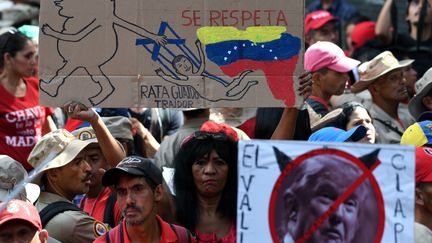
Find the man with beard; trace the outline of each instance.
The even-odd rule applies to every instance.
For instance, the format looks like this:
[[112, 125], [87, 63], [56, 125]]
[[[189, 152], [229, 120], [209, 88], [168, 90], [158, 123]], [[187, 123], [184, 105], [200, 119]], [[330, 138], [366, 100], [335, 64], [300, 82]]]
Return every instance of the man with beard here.
[[369, 111], [373, 119], [377, 134], [377, 139], [378, 143], [400, 143], [401, 137], [406, 128], [414, 122], [414, 120], [409, 113], [407, 109], [402, 109], [398, 106], [401, 102], [408, 98], [408, 92], [406, 87], [402, 69], [411, 64], [414, 60], [404, 60], [399, 62], [390, 51], [385, 51], [376, 56], [370, 61], [361, 64], [358, 69], [360, 74], [360, 80], [351, 87], [352, 93], [357, 93], [367, 89], [370, 91], [373, 103]]
[[182, 243], [191, 242], [195, 242], [195, 240], [185, 228], [175, 225], [166, 223], [157, 214], [157, 208], [164, 195], [162, 181], [162, 171], [156, 167], [151, 159], [147, 159], [135, 156], [131, 156], [124, 159], [114, 168], [107, 171], [102, 178], [102, 184], [107, 187], [112, 187], [116, 193], [119, 206], [124, 218], [123, 222], [103, 236], [97, 239], [95, 242], [176, 242]]
[[[36, 205], [41, 215], [43, 227], [50, 232], [52, 237], [62, 242], [90, 242], [107, 232], [107, 227], [102, 223], [89, 216], [71, 203], [73, 199], [76, 195], [87, 193], [91, 182], [91, 167], [86, 159], [87, 158], [85, 149], [92, 141], [82, 141], [78, 139], [66, 130], [60, 129], [46, 135], [36, 144], [29, 157], [29, 162], [33, 167], [38, 175], [37, 182], [45, 188], [41, 193]], [[118, 147], [113, 137], [109, 135], [108, 130], [99, 117], [93, 110], [86, 108], [79, 104], [72, 103], [66, 106], [66, 109], [72, 118], [80, 118], [89, 122], [97, 134], [101, 134], [101, 139], [98, 143], [110, 143], [115, 145], [111, 150], [111, 156], [107, 157], [107, 161], [111, 164], [115, 163], [116, 157], [122, 155], [123, 150], [118, 151]], [[60, 207], [62, 210], [57, 211]]]

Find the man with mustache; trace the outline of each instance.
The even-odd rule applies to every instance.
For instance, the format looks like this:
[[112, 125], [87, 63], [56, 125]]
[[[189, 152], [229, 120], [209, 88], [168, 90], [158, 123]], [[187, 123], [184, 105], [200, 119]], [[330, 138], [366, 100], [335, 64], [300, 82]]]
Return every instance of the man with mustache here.
[[[128, 118], [120, 116], [102, 117], [102, 119], [110, 133], [97, 134], [93, 127], [83, 127], [71, 133], [81, 140], [93, 142], [85, 148], [85, 152], [86, 160], [89, 164], [91, 168], [91, 174], [89, 191], [84, 195], [80, 203], [80, 208], [89, 215], [102, 222], [114, 228], [120, 222], [121, 216], [115, 196], [109, 188], [102, 186], [101, 180], [105, 171], [116, 165], [119, 160], [110, 162], [107, 158], [113, 157], [111, 153], [118, 151], [119, 154], [114, 157], [125, 157], [122, 145], [117, 139], [124, 141], [128, 140], [133, 141], [132, 128], [131, 122]], [[116, 138], [115, 140], [103, 141], [104, 137], [112, 137]]]
[[360, 80], [350, 87], [353, 93], [357, 93], [362, 91], [368, 89], [371, 94], [373, 103], [369, 111], [370, 111], [377, 134], [377, 143], [400, 143], [401, 137], [406, 128], [411, 125], [414, 121], [407, 109], [403, 109], [398, 105], [408, 97], [408, 92], [405, 83], [406, 81], [403, 75], [403, 68], [412, 64], [413, 60], [409, 60], [398, 61], [389, 50], [381, 53], [368, 62], [362, 63], [359, 67]]
[[105, 173], [102, 179], [102, 184], [107, 187], [112, 187], [116, 193], [119, 206], [124, 218], [122, 223], [94, 242], [177, 242], [183, 243], [190, 242], [195, 242], [195, 240], [185, 228], [165, 222], [157, 214], [157, 208], [164, 196], [164, 188], [162, 184], [162, 173], [160, 169], [156, 167], [154, 163], [151, 159], [134, 156], [130, 156], [121, 161], [116, 167], [109, 170]]
[[[86, 153], [85, 149], [92, 141], [82, 141], [78, 139], [66, 130], [60, 129], [46, 135], [36, 144], [29, 157], [29, 162], [35, 169], [38, 176], [37, 182], [44, 188], [36, 205], [41, 215], [47, 215], [58, 207], [58, 202], [66, 202], [62, 206], [66, 205], [68, 209], [51, 217], [48, 222], [44, 222], [44, 228], [48, 230], [52, 237], [62, 242], [91, 242], [100, 236], [106, 233], [107, 227], [102, 223], [89, 216], [71, 203], [73, 199], [76, 195], [87, 193], [91, 182], [91, 168], [86, 158]], [[74, 118], [80, 118], [89, 121], [96, 133], [100, 133], [103, 138], [98, 143], [114, 140], [111, 144], [117, 144], [112, 136], [108, 136], [108, 130], [99, 117], [94, 111], [86, 108], [79, 104], [71, 103], [65, 107], [70, 116]], [[110, 164], [115, 163], [116, 157], [123, 152], [116, 153], [106, 159]], [[114, 146], [111, 151], [117, 151], [118, 147]], [[41, 216], [42, 222], [45, 218]]]

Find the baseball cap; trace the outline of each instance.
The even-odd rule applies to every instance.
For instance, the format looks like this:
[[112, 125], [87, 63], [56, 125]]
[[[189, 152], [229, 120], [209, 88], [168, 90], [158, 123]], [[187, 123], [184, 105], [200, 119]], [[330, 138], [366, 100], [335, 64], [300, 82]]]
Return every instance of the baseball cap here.
[[429, 93], [432, 88], [432, 68], [431, 68], [426, 71], [426, 72], [415, 84], [415, 90], [416, 94], [410, 101], [408, 106], [410, 114], [415, 118], [419, 117], [419, 115], [423, 112], [427, 111], [427, 110], [422, 103], [422, 99]]
[[[110, 117], [100, 117], [114, 138], [133, 140], [132, 128], [132, 124], [129, 118], [121, 116], [114, 116]], [[72, 131], [72, 134], [81, 140], [85, 141], [89, 140], [91, 142], [98, 142], [95, 132], [91, 126], [86, 126]]]
[[415, 169], [416, 183], [425, 182], [432, 182], [432, 148], [426, 147], [419, 147], [417, 148], [416, 149], [416, 165]]
[[376, 37], [375, 29], [376, 23], [373, 21], [366, 21], [358, 24], [353, 28], [351, 36], [352, 43], [354, 48], [358, 48], [362, 46], [368, 41]]
[[350, 139], [355, 142], [360, 140], [365, 137], [367, 132], [367, 128], [363, 126], [360, 125], [353, 128], [347, 131], [334, 127], [326, 127], [319, 130], [315, 132], [309, 137], [308, 141], [317, 141], [338, 142], [344, 142], [349, 139]]
[[[64, 129], [58, 129], [43, 136], [37, 143], [31, 152], [28, 159], [29, 164], [33, 166], [33, 168], [38, 168], [38, 172], [40, 173], [50, 169], [57, 168], [64, 166], [71, 162], [84, 148], [93, 141], [83, 141], [79, 139], [66, 130]], [[42, 166], [40, 169], [37, 167]]]
[[114, 185], [118, 182], [117, 181], [122, 174], [128, 174], [138, 176], [142, 176], [144, 177], [155, 186], [162, 184], [162, 172], [154, 163], [152, 159], [139, 157], [140, 156], [131, 156], [124, 159], [114, 168], [110, 169], [106, 171], [102, 178], [102, 184], [106, 187]]
[[423, 146], [427, 144], [432, 144], [432, 121], [430, 120], [425, 120], [423, 121], [414, 123], [406, 129], [401, 138], [400, 144], [405, 145], [415, 145], [416, 147]]
[[379, 78], [384, 75], [394, 70], [405, 67], [413, 63], [414, 60], [410, 59], [398, 61], [390, 51], [384, 51], [375, 57], [370, 61], [362, 63], [358, 68], [360, 76], [360, 80], [352, 85], [351, 89], [353, 93], [357, 93], [362, 91], [368, 88], [368, 86], [374, 82]]
[[0, 208], [4, 208], [0, 213], [0, 225], [1, 225], [12, 220], [22, 220], [27, 222], [34, 226], [38, 231], [42, 230], [42, 225], [39, 213], [36, 207], [29, 203], [21, 200], [14, 199], [8, 202], [0, 204]]
[[[6, 155], [0, 155], [0, 202], [4, 200], [19, 184], [24, 182], [24, 181], [28, 176], [27, 172], [21, 164], [17, 161]], [[27, 183], [24, 188], [24, 191], [20, 194], [22, 200], [26, 199], [33, 204], [38, 198], [40, 193], [40, 189], [38, 185], [31, 183]]]
[[338, 21], [338, 18], [334, 17], [330, 12], [323, 10], [318, 10], [310, 13], [306, 15], [305, 22], [305, 34], [308, 34], [310, 30], [315, 30], [320, 28], [327, 23], [331, 21]]
[[323, 68], [328, 68], [335, 71], [345, 73], [350, 71], [360, 64], [360, 61], [347, 57], [341, 48], [335, 44], [331, 42], [325, 41], [319, 41], [310, 46], [306, 51], [304, 55], [304, 66], [305, 70], [313, 72], [319, 70]]

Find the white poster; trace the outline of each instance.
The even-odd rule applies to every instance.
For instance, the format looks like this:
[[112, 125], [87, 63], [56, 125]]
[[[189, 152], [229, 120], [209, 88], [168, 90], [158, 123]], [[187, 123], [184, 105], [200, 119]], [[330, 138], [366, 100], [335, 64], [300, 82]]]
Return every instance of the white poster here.
[[334, 143], [328, 144], [285, 141], [253, 141], [240, 141], [238, 166], [239, 170], [237, 228], [237, 243], [250, 242], [349, 242], [353, 243], [376, 242], [394, 243], [398, 242], [413, 243], [414, 223], [415, 154], [413, 147], [396, 145], [363, 145], [351, 143]]

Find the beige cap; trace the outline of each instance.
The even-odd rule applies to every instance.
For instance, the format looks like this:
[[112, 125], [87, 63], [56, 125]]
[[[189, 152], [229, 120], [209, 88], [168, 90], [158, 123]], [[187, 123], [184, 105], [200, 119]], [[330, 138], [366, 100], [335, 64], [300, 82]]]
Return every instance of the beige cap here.
[[408, 108], [411, 115], [416, 119], [417, 119], [422, 112], [428, 111], [424, 106], [422, 103], [422, 98], [426, 96], [432, 88], [432, 68], [428, 69], [422, 78], [418, 80], [415, 84], [415, 89], [416, 95], [410, 100]]
[[[83, 141], [77, 138], [65, 129], [58, 129], [43, 136], [39, 142], [35, 146], [31, 152], [29, 156], [28, 161], [34, 168], [38, 168], [38, 172], [43, 172], [50, 169], [57, 168], [61, 167], [66, 165], [74, 159], [88, 144], [93, 143], [90, 141]], [[42, 166], [41, 169], [37, 167]]]
[[399, 62], [390, 51], [384, 51], [378, 55], [370, 61], [361, 64], [358, 69], [360, 76], [360, 80], [350, 87], [353, 93], [357, 93], [367, 89], [368, 86], [374, 82], [379, 78], [384, 75], [396, 69], [405, 67], [413, 63], [414, 60], [411, 59], [403, 60]]
[[317, 114], [313, 110], [310, 106], [308, 106], [308, 110], [310, 115], [310, 119], [311, 131], [314, 132], [322, 128], [327, 126], [330, 123], [337, 119], [340, 114], [341, 114], [343, 110], [342, 108], [338, 108], [331, 111], [325, 115], [326, 116], [321, 117]]
[[[16, 189], [16, 186], [23, 182], [28, 176], [27, 172], [21, 164], [17, 161], [10, 157], [6, 155], [0, 155], [0, 201], [4, 201], [11, 192]], [[20, 193], [20, 199], [23, 200], [27, 199], [29, 202], [34, 203], [38, 199], [40, 192], [40, 188], [36, 185], [31, 183], [27, 183], [24, 188], [24, 190]]]

